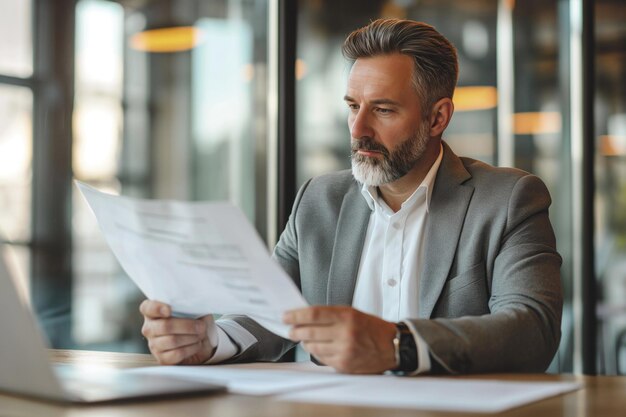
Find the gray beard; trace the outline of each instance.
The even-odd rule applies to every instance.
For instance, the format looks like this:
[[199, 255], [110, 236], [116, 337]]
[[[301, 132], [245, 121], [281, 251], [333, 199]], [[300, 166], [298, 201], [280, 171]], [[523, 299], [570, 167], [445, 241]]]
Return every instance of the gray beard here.
[[[407, 174], [417, 163], [423, 155], [430, 138], [428, 134], [429, 127], [428, 123], [422, 123], [413, 136], [408, 138], [395, 150], [390, 152], [382, 145], [376, 142], [372, 138], [367, 137], [356, 140], [352, 139], [352, 152], [351, 156], [352, 174], [357, 181], [368, 186], [378, 186], [393, 182]], [[358, 150], [373, 150], [381, 152], [383, 158], [368, 157], [357, 153]]]

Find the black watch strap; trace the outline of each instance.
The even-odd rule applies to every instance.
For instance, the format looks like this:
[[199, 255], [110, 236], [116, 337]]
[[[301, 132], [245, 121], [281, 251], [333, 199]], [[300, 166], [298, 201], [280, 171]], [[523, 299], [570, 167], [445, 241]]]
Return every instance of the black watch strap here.
[[390, 372], [397, 375], [409, 375], [415, 372], [418, 367], [418, 357], [416, 343], [413, 335], [407, 324], [400, 322], [396, 324], [396, 335], [393, 342], [395, 350], [397, 366]]

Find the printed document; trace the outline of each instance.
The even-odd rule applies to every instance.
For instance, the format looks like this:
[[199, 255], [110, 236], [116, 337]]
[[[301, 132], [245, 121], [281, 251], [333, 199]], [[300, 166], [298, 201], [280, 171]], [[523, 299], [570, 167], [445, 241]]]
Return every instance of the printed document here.
[[105, 239], [125, 271], [147, 297], [171, 305], [175, 315], [185, 317], [198, 317], [209, 314], [245, 314], [276, 334], [286, 338], [290, 327], [283, 324], [281, 318], [284, 311], [307, 306], [306, 302], [291, 279], [270, 256], [264, 244], [243, 213], [234, 205], [224, 202], [182, 202], [163, 200], [145, 200], [103, 193], [80, 182], [75, 182], [95, 215]]

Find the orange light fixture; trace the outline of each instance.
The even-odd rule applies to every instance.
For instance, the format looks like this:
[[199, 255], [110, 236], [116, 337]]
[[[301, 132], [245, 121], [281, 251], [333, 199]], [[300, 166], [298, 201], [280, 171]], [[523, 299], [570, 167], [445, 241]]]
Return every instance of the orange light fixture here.
[[296, 59], [295, 66], [295, 72], [296, 80], [301, 80], [306, 76], [308, 72], [308, 68], [304, 60], [302, 59]]
[[179, 26], [166, 28], [146, 30], [133, 35], [130, 39], [130, 45], [133, 49], [146, 52], [163, 53], [184, 51], [192, 49], [201, 43], [204, 39], [203, 32], [198, 28], [191, 26]]
[[561, 114], [558, 112], [522, 112], [513, 114], [513, 130], [515, 135], [529, 135], [542, 134], [559, 133], [561, 130]]
[[599, 148], [601, 156], [621, 156], [626, 155], [626, 136], [608, 135], [599, 136]]
[[455, 89], [453, 99], [455, 111], [471, 111], [491, 109], [496, 107], [497, 103], [497, 88], [490, 86], [462, 86]]

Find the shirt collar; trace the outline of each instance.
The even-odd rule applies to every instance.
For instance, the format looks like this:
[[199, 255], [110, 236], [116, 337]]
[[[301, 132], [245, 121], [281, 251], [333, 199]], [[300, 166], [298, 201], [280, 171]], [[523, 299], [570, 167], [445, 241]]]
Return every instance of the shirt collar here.
[[[421, 187], [426, 189], [426, 209], [428, 213], [437, 172], [441, 164], [443, 157], [443, 147], [440, 143], [440, 151], [438, 156], [421, 183], [414, 192], [405, 202], [411, 201]], [[363, 185], [361, 189], [361, 193], [369, 206], [370, 210], [375, 210], [376, 205], [379, 204], [379, 200], [378, 187]]]

